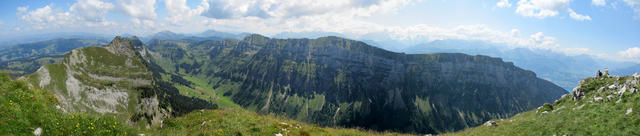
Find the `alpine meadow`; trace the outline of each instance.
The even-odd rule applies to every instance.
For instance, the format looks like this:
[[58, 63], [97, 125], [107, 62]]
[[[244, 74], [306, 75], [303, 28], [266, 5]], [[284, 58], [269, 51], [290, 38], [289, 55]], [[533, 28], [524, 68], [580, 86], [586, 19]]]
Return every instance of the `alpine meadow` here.
[[14, 136], [33, 135], [38, 136], [97, 135], [176, 136], [180, 135], [243, 136], [340, 136], [468, 135], [477, 136], [522, 135], [640, 135], [640, 16], [640, 0], [599, 0], [583, 1], [561, 0], [330, 0], [326, 1], [296, 0], [43, 0], [39, 1], [0, 1], [0, 117], [0, 135]]

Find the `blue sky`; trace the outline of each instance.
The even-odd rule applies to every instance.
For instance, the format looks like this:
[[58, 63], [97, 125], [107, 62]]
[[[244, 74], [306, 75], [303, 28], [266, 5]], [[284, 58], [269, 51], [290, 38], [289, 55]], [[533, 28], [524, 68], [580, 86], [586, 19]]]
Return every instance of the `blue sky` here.
[[585, 54], [611, 59], [640, 62], [640, 0], [416, 0], [326, 0], [322, 1], [308, 0], [247, 0], [243, 1], [225, 0], [64, 0], [5, 0], [0, 2], [0, 35], [7, 37], [48, 32], [87, 32], [107, 34], [125, 34], [146, 35], [165, 30], [183, 33], [195, 33], [210, 29], [234, 32], [248, 32], [269, 35], [285, 32], [321, 31], [342, 33], [351, 38], [367, 39], [367, 35], [376, 35], [410, 44], [425, 42], [441, 39], [479, 40], [522, 47], [547, 49], [572, 55]]

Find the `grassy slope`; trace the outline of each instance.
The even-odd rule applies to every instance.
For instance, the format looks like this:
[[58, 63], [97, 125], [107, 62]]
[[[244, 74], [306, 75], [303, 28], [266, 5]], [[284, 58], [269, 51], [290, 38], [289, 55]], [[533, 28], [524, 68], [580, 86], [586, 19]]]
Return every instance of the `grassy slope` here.
[[185, 116], [173, 119], [168, 119], [164, 121], [163, 128], [154, 128], [150, 130], [145, 130], [145, 133], [149, 133], [152, 135], [273, 135], [279, 133], [285, 135], [402, 135], [404, 134], [390, 133], [384, 133], [365, 131], [358, 129], [328, 128], [320, 127], [299, 122], [282, 117], [278, 117], [271, 115], [262, 115], [244, 110], [234, 109], [226, 109], [222, 110], [207, 110], [195, 111]]
[[[54, 105], [58, 105], [56, 98], [45, 90], [35, 89], [30, 89], [24, 81], [10, 80], [8, 74], [0, 74], [0, 115], [3, 119], [0, 123], [0, 134], [13, 135], [31, 135], [35, 129], [39, 127], [43, 129], [43, 135], [122, 135], [137, 134], [141, 133], [155, 135], [196, 135], [200, 134], [211, 135], [273, 135], [279, 133], [286, 135], [302, 135], [306, 134], [317, 135], [400, 135], [402, 134], [372, 132], [355, 129], [331, 128], [318, 127], [271, 115], [261, 115], [241, 109], [235, 109], [231, 108], [219, 110], [209, 110], [195, 111], [184, 116], [165, 120], [163, 124], [163, 129], [158, 127], [150, 129], [139, 128], [128, 126], [123, 119], [115, 116], [106, 114], [64, 113], [56, 109]], [[203, 121], [207, 121], [206, 125], [201, 125]]]
[[[640, 135], [640, 103], [640, 92], [632, 93], [627, 89], [619, 103], [615, 103], [620, 99], [615, 95], [609, 102], [606, 98], [611, 93], [620, 89], [606, 89], [602, 92], [596, 92], [600, 87], [612, 85], [615, 81], [623, 84], [628, 80], [639, 80], [626, 76], [628, 77], [613, 78], [594, 79], [592, 78], [585, 79], [584, 82], [578, 90], [586, 93], [585, 97], [578, 101], [573, 101], [573, 96], [569, 95], [555, 102], [552, 106], [554, 110], [546, 114], [542, 115], [542, 109], [537, 114], [535, 110], [519, 114], [511, 118], [502, 120], [493, 120], [498, 123], [498, 127], [489, 127], [485, 125], [446, 135], [566, 135]], [[600, 97], [604, 98], [604, 102], [589, 102], [596, 97]], [[633, 111], [629, 114], [625, 114], [630, 107]], [[629, 86], [631, 87], [640, 88], [638, 84]]]
[[2, 90], [0, 97], [0, 115], [3, 119], [0, 122], [0, 134], [5, 135], [30, 135], [35, 129], [39, 127], [43, 129], [44, 135], [127, 135], [136, 132], [130, 126], [123, 125], [123, 121], [112, 115], [93, 115], [82, 113], [64, 113], [56, 109], [54, 105], [58, 104], [56, 98], [45, 90], [35, 89], [29, 89], [24, 81], [10, 81], [8, 74], [0, 74], [0, 87]]

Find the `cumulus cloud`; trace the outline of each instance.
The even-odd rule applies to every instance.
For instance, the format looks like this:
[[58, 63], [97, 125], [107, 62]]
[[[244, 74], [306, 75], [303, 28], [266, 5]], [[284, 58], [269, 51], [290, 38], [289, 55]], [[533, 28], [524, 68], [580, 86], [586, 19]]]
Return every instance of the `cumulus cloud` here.
[[55, 26], [55, 27], [66, 24], [71, 23], [72, 18], [69, 12], [54, 12], [50, 6], [46, 5], [45, 7], [39, 8], [32, 11], [29, 11], [25, 13], [27, 14], [21, 16], [20, 19], [30, 24], [36, 29], [42, 29], [48, 26]]
[[570, 13], [570, 17], [575, 20], [581, 21], [585, 21], [585, 20], [589, 21], [591, 20], [590, 16], [586, 15], [582, 15], [577, 13], [571, 9], [569, 7], [568, 12]]
[[640, 47], [631, 47], [633, 48], [629, 48], [623, 51], [621, 51], [617, 54], [623, 59], [625, 59], [622, 61], [630, 61], [640, 63]]
[[635, 18], [638, 19], [636, 18], [640, 18], [640, 0], [623, 0], [626, 4], [632, 8], [636, 14]]
[[155, 11], [155, 6], [156, 0], [118, 0], [117, 2], [120, 9], [121, 10], [126, 14], [132, 17], [140, 19], [152, 20], [157, 18], [157, 15]]
[[340, 0], [328, 0], [324, 1], [308, 0], [281, 0], [277, 1], [269, 0], [251, 0], [245, 1], [223, 0], [208, 0], [209, 8], [202, 15], [212, 18], [221, 19], [248, 17], [267, 18], [275, 17], [276, 18], [284, 18], [308, 16], [326, 14], [346, 14], [358, 16], [370, 16], [377, 13], [382, 13], [396, 10], [400, 7], [411, 3], [411, 0]]
[[113, 4], [99, 0], [80, 0], [75, 3], [71, 5], [68, 11], [54, 10], [51, 5], [47, 5], [41, 8], [29, 11], [29, 6], [21, 7], [16, 8], [17, 12], [20, 19], [30, 25], [35, 29], [42, 29], [50, 27], [58, 28], [65, 27], [78, 27], [78, 25], [85, 26], [95, 27], [96, 26], [106, 26], [114, 24], [114, 22], [107, 21], [104, 16], [111, 10], [114, 8]]
[[97, 22], [106, 20], [105, 16], [108, 12], [114, 8], [113, 4], [108, 2], [104, 2], [100, 0], [79, 0], [78, 2], [73, 4], [70, 8], [69, 11], [73, 14], [77, 15], [81, 19], [87, 21], [93, 21]]
[[170, 23], [176, 25], [182, 25], [186, 23], [191, 20], [194, 16], [198, 16], [202, 14], [206, 9], [209, 9], [209, 3], [204, 0], [202, 1], [200, 5], [193, 9], [192, 9], [186, 4], [186, 0], [165, 0], [165, 6], [167, 10], [167, 17], [164, 19], [166, 20]]
[[606, 5], [606, 1], [604, 0], [592, 0], [592, 5], [599, 6], [605, 6]]
[[17, 8], [17, 13], [23, 13], [27, 11], [29, 7], [28, 5], [26, 6], [21, 6]]
[[533, 17], [543, 19], [548, 17], [552, 17], [558, 15], [559, 11], [567, 7], [570, 2], [570, 0], [521, 0], [516, 4], [518, 5], [516, 11], [516, 13], [526, 17]]
[[512, 4], [508, 2], [510, 1], [506, 0], [500, 0], [500, 1], [496, 3], [496, 6], [500, 8], [511, 7]]

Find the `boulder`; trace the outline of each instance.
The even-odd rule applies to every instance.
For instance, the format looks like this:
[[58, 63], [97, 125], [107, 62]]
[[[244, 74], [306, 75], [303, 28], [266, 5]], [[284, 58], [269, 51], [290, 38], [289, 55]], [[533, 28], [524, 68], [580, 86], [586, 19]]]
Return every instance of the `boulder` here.
[[35, 136], [40, 136], [42, 133], [42, 128], [39, 127], [35, 129], [33, 133]]
[[640, 78], [640, 74], [636, 73], [634, 73], [633, 76], [635, 78]]
[[632, 108], [630, 108], [626, 111], [625, 115], [626, 113], [627, 115], [631, 113], [632, 113]]
[[605, 87], [602, 87], [597, 90], [598, 93], [602, 93], [604, 91]]
[[[613, 85], [608, 86], [609, 89], [617, 89], [618, 86], [615, 84]], [[617, 83], [617, 82], [616, 81], [616, 83]]]
[[624, 86], [621, 88], [620, 89], [617, 93], [620, 98], [626, 91], [627, 89], [627, 86]]
[[494, 126], [498, 126], [498, 124], [494, 121], [488, 121], [484, 124], [487, 124], [485, 125], [489, 127]]
[[579, 88], [580, 87], [575, 87], [577, 88], [574, 88], [572, 93], [573, 95], [573, 100], [576, 101], [581, 100], [584, 96], [584, 92], [580, 91]]
[[611, 95], [609, 95], [606, 97], [608, 101], [611, 101], [613, 98], [613, 96]]
[[594, 102], [599, 102], [603, 101], [603, 98], [601, 97], [595, 97], [594, 100]]

